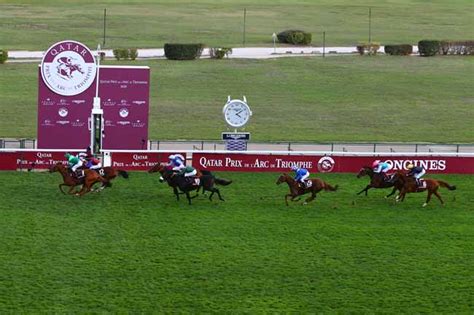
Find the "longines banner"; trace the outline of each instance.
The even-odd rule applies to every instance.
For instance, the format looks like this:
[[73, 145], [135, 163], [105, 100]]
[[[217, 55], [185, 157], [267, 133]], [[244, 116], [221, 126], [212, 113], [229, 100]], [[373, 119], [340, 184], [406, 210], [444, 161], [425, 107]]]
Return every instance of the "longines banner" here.
[[202, 153], [193, 153], [192, 161], [195, 168], [213, 171], [235, 171], [258, 172], [290, 172], [291, 167], [294, 165], [305, 168], [314, 173], [357, 173], [362, 166], [370, 166], [375, 159], [379, 159], [392, 165], [394, 170], [402, 169], [406, 170], [408, 164], [420, 165], [426, 169], [428, 173], [447, 173], [474, 174], [474, 157], [451, 157], [419, 156], [415, 157], [403, 156], [378, 157], [364, 156], [342, 156], [288, 155], [241, 154]]
[[[63, 41], [50, 47], [46, 53], [39, 68], [38, 115], [38, 149], [55, 149], [67, 148], [84, 150], [90, 143], [90, 120], [93, 101], [96, 90], [96, 66], [94, 62], [94, 57], [88, 48], [82, 44], [74, 41]], [[104, 127], [103, 149], [120, 149], [139, 150], [146, 149], [148, 138], [148, 121], [149, 101], [150, 67], [112, 66], [100, 66], [99, 94], [103, 111]]]

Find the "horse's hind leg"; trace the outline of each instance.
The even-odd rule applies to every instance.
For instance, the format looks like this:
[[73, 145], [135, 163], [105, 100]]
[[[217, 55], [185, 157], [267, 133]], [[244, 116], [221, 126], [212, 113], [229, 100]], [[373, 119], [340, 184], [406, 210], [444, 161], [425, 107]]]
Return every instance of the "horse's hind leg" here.
[[295, 196], [291, 194], [287, 194], [286, 196], [285, 194], [285, 201], [287, 206], [289, 206], [288, 199], [288, 197], [292, 197], [291, 200], [293, 200]]
[[443, 201], [441, 196], [437, 190], [436, 190], [432, 193], [434, 193], [436, 197], [440, 200], [441, 204], [444, 205], [444, 201]]
[[421, 206], [426, 207], [429, 202], [431, 198], [431, 196], [433, 192], [428, 190], [428, 192], [426, 202]]
[[307, 198], [303, 204], [304, 205], [305, 205], [309, 202], [315, 199], [316, 197], [316, 193], [314, 192], [312, 192], [311, 196]]
[[225, 201], [222, 197], [220, 193], [220, 190], [218, 188], [214, 188], [213, 191], [215, 191], [218, 195], [218, 196], [221, 201]]
[[185, 193], [188, 200], [188, 204], [191, 205], [191, 199], [190, 195], [188, 191], [185, 192], [187, 193]]
[[393, 188], [392, 192], [389, 194], [384, 197], [387, 198], [388, 198], [394, 194], [397, 190], [397, 188]]

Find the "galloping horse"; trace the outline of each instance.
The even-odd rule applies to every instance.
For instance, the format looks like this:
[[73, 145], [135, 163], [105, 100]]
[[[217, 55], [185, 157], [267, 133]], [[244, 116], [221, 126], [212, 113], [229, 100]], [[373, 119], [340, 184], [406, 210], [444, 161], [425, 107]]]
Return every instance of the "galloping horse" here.
[[98, 191], [98, 192], [108, 187], [112, 186], [111, 180], [112, 180], [118, 176], [122, 176], [123, 178], [128, 179], [129, 177], [129, 173], [123, 170], [114, 169], [113, 167], [104, 167], [97, 170], [96, 170], [105, 180], [102, 185], [97, 189], [93, 191]]
[[301, 187], [292, 177], [285, 173], [281, 174], [276, 183], [278, 185], [284, 182], [288, 184], [290, 190], [289, 194], [285, 195], [285, 202], [288, 207], [288, 197], [291, 197], [290, 201], [298, 201], [294, 199], [299, 196], [303, 195], [311, 191], [311, 196], [306, 199], [304, 203], [305, 204], [315, 199], [317, 193], [324, 189], [326, 191], [335, 191], [338, 189], [338, 185], [334, 186], [334, 187], [320, 179], [308, 179], [311, 183], [311, 187]]
[[363, 192], [365, 192], [366, 197], [368, 194], [368, 190], [371, 188], [385, 188], [394, 187], [391, 193], [384, 197], [387, 198], [393, 195], [397, 190], [401, 190], [402, 184], [399, 182], [392, 181], [388, 182], [384, 180], [383, 174], [379, 173], [375, 173], [371, 167], [365, 166], [361, 168], [361, 169], [357, 175], [357, 179], [364, 176], [370, 176], [370, 182], [364, 189], [357, 193], [357, 196]]
[[[232, 183], [232, 180], [223, 179], [215, 177], [210, 171], [204, 170], [197, 170], [196, 178], [197, 177], [201, 179], [204, 175], [205, 176], [204, 180], [207, 180], [207, 176], [210, 176], [214, 180], [215, 184], [226, 186]], [[152, 173], [159, 172], [161, 175], [160, 182], [166, 181], [164, 177], [165, 172], [169, 171], [173, 172], [171, 167], [166, 163], [157, 163], [147, 172]], [[176, 196], [179, 202], [179, 194], [177, 183], [174, 181], [170, 181], [166, 180], [169, 186], [173, 188], [173, 191]], [[203, 195], [207, 189], [203, 186], [200, 185], [196, 191], [197, 194], [202, 186], [203, 189]], [[196, 194], [193, 198], [197, 196]]]
[[[55, 165], [50, 168], [49, 172], [58, 172], [62, 175], [63, 179], [63, 183], [59, 185], [59, 189], [65, 194], [66, 194], [63, 190], [62, 186], [69, 186], [70, 188], [67, 194], [74, 194], [81, 196], [90, 191], [93, 185], [98, 182], [106, 183], [106, 180], [96, 172], [93, 170], [84, 170], [84, 178], [77, 178], [71, 174], [71, 173], [61, 162], [57, 162]], [[73, 192], [73, 190], [77, 185], [82, 185], [82, 189], [78, 192]]]
[[425, 207], [431, 199], [432, 193], [436, 196], [443, 205], [444, 203], [438, 191], [439, 187], [443, 187], [452, 190], [456, 190], [456, 186], [452, 186], [446, 182], [441, 180], [429, 179], [423, 179], [424, 185], [421, 187], [418, 186], [414, 177], [405, 175], [403, 172], [397, 171], [394, 176], [394, 179], [403, 183], [403, 186], [399, 195], [397, 198], [397, 202], [399, 201], [403, 201], [407, 193], [416, 193], [420, 192], [427, 191], [427, 198], [425, 202], [422, 206]]
[[173, 189], [178, 201], [179, 201], [179, 196], [178, 189], [183, 192], [186, 196], [188, 200], [189, 205], [191, 205], [191, 199], [197, 197], [197, 194], [191, 198], [189, 192], [194, 190], [198, 191], [201, 186], [204, 191], [210, 191], [211, 193], [208, 200], [212, 201], [212, 197], [216, 192], [218, 195], [220, 200], [225, 201], [222, 197], [218, 188], [214, 187], [216, 182], [214, 176], [210, 175], [202, 175], [198, 178], [186, 178], [171, 170], [165, 169], [162, 176], [168, 183]]

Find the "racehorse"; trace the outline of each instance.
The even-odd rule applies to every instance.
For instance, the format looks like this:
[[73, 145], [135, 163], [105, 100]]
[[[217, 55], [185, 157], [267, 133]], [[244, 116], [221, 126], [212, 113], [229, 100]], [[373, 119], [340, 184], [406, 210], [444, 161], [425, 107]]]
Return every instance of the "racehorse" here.
[[407, 193], [416, 193], [420, 192], [427, 191], [427, 198], [425, 202], [422, 206], [426, 207], [428, 203], [431, 199], [432, 193], [438, 198], [442, 205], [444, 204], [441, 196], [438, 191], [439, 187], [443, 187], [452, 190], [456, 190], [456, 186], [452, 186], [446, 182], [441, 180], [429, 179], [423, 179], [423, 186], [419, 187], [414, 177], [408, 176], [402, 172], [399, 171], [395, 173], [394, 178], [404, 184], [399, 195], [396, 199], [398, 203], [398, 201], [403, 201]]
[[295, 200], [296, 197], [303, 195], [310, 192], [311, 196], [307, 198], [303, 204], [306, 204], [316, 198], [316, 194], [322, 190], [329, 191], [335, 191], [338, 189], [338, 185], [335, 185], [334, 187], [320, 179], [311, 179], [307, 180], [312, 183], [310, 187], [301, 187], [298, 182], [297, 182], [289, 175], [285, 173], [280, 175], [276, 183], [278, 185], [284, 182], [288, 184], [290, 190], [289, 194], [285, 195], [285, 202], [288, 207], [288, 197], [291, 197], [290, 201], [296, 201], [300, 199]]
[[384, 175], [380, 173], [375, 173], [371, 167], [366, 166], [362, 167], [357, 175], [357, 179], [364, 176], [370, 176], [370, 182], [364, 189], [357, 193], [359, 196], [363, 191], [367, 197], [369, 188], [385, 188], [394, 187], [391, 193], [384, 197], [387, 198], [393, 195], [397, 190], [401, 190], [403, 184], [401, 182], [393, 180], [387, 182], [384, 178]]
[[[212, 178], [215, 183], [222, 186], [226, 186], [232, 183], [232, 180], [223, 179], [215, 177], [210, 171], [206, 170], [196, 170], [197, 172], [196, 177], [201, 178], [205, 175], [204, 180], [208, 180], [209, 176]], [[171, 166], [166, 163], [158, 163], [153, 166], [147, 173], [153, 173], [157, 172], [161, 173], [160, 182], [166, 181], [164, 177], [165, 172], [169, 171], [173, 172]], [[177, 181], [172, 181], [166, 180], [169, 186], [173, 188], [173, 191], [176, 196], [179, 202], [179, 196], [180, 192], [178, 190]], [[196, 195], [192, 198], [196, 197], [201, 187], [203, 188], [202, 194], [207, 190], [205, 186], [201, 185], [196, 189]]]
[[[81, 196], [90, 191], [93, 185], [98, 182], [106, 183], [106, 180], [96, 172], [92, 170], [83, 170], [84, 174], [84, 177], [80, 178], [75, 177], [61, 162], [57, 162], [55, 165], [50, 168], [49, 172], [58, 172], [62, 175], [63, 179], [63, 183], [59, 185], [59, 189], [65, 194], [66, 194], [63, 190], [62, 186], [69, 186], [70, 188], [67, 194], [72, 194], [74, 193], [79, 196]], [[82, 185], [82, 189], [78, 192], [73, 192], [73, 190], [77, 185]]]
[[112, 186], [111, 180], [112, 180], [118, 176], [122, 176], [123, 178], [128, 179], [129, 177], [129, 173], [123, 170], [114, 169], [113, 167], [104, 167], [93, 171], [99, 172], [97, 173], [102, 176], [105, 180], [100, 187], [94, 190], [95, 192], [99, 192], [108, 187]]

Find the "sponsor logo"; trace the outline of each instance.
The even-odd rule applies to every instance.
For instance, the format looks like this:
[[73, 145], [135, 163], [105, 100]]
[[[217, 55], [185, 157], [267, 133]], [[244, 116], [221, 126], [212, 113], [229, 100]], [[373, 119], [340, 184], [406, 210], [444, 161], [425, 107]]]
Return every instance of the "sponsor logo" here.
[[89, 49], [84, 45], [75, 41], [63, 41], [55, 44], [46, 51], [41, 64], [41, 74], [44, 82], [52, 91], [60, 95], [67, 96], [77, 95], [85, 91], [94, 81], [96, 74], [96, 66], [94, 57]]
[[115, 125], [112, 120], [106, 120], [105, 122], [105, 126], [115, 126]]
[[120, 102], [121, 105], [124, 106], [128, 106], [129, 105], [127, 101], [128, 100], [122, 99]]
[[43, 100], [42, 99], [41, 104], [47, 106], [53, 105], [56, 103], [49, 98], [45, 99], [47, 100]]
[[148, 156], [146, 155], [134, 154], [133, 157], [134, 160], [147, 160], [148, 158]]
[[146, 103], [146, 101], [145, 101], [134, 101], [132, 102], [133, 104], [142, 105]]
[[433, 170], [440, 171], [446, 170], [447, 166], [446, 164], [446, 160], [442, 159], [426, 159], [422, 160], [414, 159], [408, 159], [406, 160], [386, 160], [385, 162], [391, 166], [395, 170], [407, 170], [408, 164], [412, 164], [415, 166], [420, 166], [429, 171]]
[[73, 100], [72, 103], [76, 104], [80, 104], [85, 103], [85, 100]]
[[332, 171], [335, 165], [335, 160], [328, 156], [323, 156], [325, 157], [320, 158], [317, 164], [318, 171], [323, 173]]
[[68, 114], [68, 110], [65, 108], [63, 107], [59, 109], [58, 112], [59, 116], [64, 117], [66, 117]]
[[138, 120], [137, 121], [132, 123], [132, 127], [139, 128], [141, 128], [145, 126], [145, 122], [140, 122], [142, 121]]
[[57, 124], [65, 125], [70, 123], [70, 121], [63, 120], [61, 121], [56, 121]]
[[81, 127], [85, 125], [85, 122], [81, 121], [79, 120], [81, 119], [75, 119], [77, 120], [72, 122], [72, 126], [77, 127]]
[[129, 114], [129, 110], [125, 108], [121, 108], [119, 111], [119, 113], [120, 117], [124, 118], [128, 116]]
[[41, 125], [44, 126], [54, 126], [54, 124], [51, 120], [45, 119]]
[[117, 121], [117, 125], [118, 124], [123, 126], [131, 124], [131, 122], [129, 121]]
[[107, 100], [103, 102], [103, 106], [113, 106], [117, 103], [114, 101], [113, 102], [110, 98], [108, 99]]
[[52, 154], [50, 153], [39, 152], [36, 154], [37, 158], [52, 158]]

